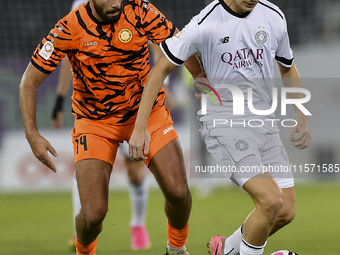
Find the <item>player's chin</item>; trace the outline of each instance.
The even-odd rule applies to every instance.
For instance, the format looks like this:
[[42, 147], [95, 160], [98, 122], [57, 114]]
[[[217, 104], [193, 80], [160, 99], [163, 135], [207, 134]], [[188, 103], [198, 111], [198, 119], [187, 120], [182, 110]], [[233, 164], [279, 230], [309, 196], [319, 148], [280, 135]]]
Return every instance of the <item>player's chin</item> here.
[[243, 10], [246, 12], [250, 12], [254, 9], [257, 4], [257, 2], [253, 3], [253, 2], [249, 3], [244, 3]]
[[118, 21], [120, 18], [121, 12], [116, 12], [114, 13], [110, 13], [106, 14], [105, 19], [106, 22], [110, 23], [114, 23], [118, 22]]

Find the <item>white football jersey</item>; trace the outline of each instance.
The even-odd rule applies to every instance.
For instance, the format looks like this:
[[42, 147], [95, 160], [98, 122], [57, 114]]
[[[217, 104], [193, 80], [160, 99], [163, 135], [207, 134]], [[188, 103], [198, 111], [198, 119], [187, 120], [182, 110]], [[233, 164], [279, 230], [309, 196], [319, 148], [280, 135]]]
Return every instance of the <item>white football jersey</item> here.
[[[236, 13], [229, 8], [223, 0], [215, 0], [207, 6], [186, 25], [181, 32], [163, 42], [160, 46], [168, 60], [174, 64], [179, 66], [191, 56], [195, 54], [199, 54], [204, 69], [212, 87], [218, 84], [232, 84], [242, 89], [246, 100], [247, 90], [250, 86], [253, 90], [253, 104], [256, 109], [261, 110], [269, 109], [272, 103], [273, 85], [271, 80], [274, 76], [273, 62], [274, 58], [283, 65], [289, 67], [293, 65], [293, 56], [290, 46], [285, 17], [281, 10], [273, 4], [265, 0], [261, 0], [250, 13], [242, 15]], [[227, 90], [216, 89], [220, 96], [224, 107], [215, 104], [212, 100], [208, 100], [208, 115], [224, 113], [232, 114], [231, 108], [233, 100], [231, 93]], [[252, 115], [245, 104], [245, 115]], [[265, 117], [274, 117], [270, 115]]]
[[71, 11], [75, 9], [81, 5], [82, 5], [88, 2], [88, 0], [74, 0], [72, 4]]

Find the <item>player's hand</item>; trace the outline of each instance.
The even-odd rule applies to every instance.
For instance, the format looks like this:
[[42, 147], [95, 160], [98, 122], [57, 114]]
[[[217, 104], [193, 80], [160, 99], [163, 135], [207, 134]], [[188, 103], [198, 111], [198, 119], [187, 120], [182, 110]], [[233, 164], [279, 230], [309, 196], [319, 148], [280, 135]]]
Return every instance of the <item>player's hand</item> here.
[[41, 162], [49, 168], [54, 172], [56, 172], [57, 171], [55, 166], [48, 154], [48, 150], [54, 157], [57, 157], [58, 155], [56, 151], [48, 141], [43, 137], [39, 134], [35, 134], [37, 135], [27, 137], [27, 139], [31, 147], [33, 153], [40, 162]]
[[148, 158], [144, 155], [146, 155], [149, 153], [150, 135], [146, 128], [145, 130], [134, 129], [134, 130], [129, 141], [129, 154], [132, 159], [136, 161], [140, 161], [145, 160]]
[[196, 78], [193, 85], [195, 92], [195, 96], [197, 100], [201, 100], [202, 93], [204, 93], [206, 94], [208, 90], [209, 92], [211, 91], [208, 86], [204, 86], [206, 85], [210, 85], [208, 79], [204, 77], [199, 77], [197, 78]]
[[61, 129], [63, 125], [63, 111], [59, 111], [57, 112], [56, 112], [55, 119], [53, 114], [52, 121], [52, 126], [57, 129]]
[[297, 122], [298, 124], [294, 127], [292, 128], [289, 139], [290, 140], [292, 145], [297, 148], [299, 149], [303, 149], [309, 146], [311, 138], [311, 136], [308, 123], [308, 118], [304, 115], [297, 118]]

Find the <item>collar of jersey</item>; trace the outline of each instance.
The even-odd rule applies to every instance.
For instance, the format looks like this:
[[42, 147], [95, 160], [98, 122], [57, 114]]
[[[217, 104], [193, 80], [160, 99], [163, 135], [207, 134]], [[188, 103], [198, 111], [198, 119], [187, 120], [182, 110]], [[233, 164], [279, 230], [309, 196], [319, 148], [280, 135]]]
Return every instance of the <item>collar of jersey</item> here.
[[224, 1], [225, 0], [219, 0], [220, 3], [226, 11], [230, 13], [230, 14], [239, 18], [244, 18], [248, 16], [250, 12], [247, 12], [243, 14], [239, 14], [235, 12], [229, 7], [227, 5]]
[[90, 5], [90, 3], [87, 3], [86, 8], [87, 12], [89, 16], [92, 20], [93, 21], [97, 24], [100, 25], [110, 25], [110, 23], [106, 22], [102, 22], [98, 21], [94, 15], [93, 15]]

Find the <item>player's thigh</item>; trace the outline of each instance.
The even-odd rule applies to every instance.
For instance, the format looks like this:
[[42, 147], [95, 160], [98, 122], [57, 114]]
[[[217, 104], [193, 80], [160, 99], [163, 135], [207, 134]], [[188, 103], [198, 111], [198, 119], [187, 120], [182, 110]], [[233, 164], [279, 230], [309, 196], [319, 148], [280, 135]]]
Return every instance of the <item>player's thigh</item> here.
[[151, 113], [148, 124], [148, 129], [150, 133], [150, 140], [149, 153], [146, 155], [148, 159], [144, 161], [154, 175], [160, 187], [167, 197], [169, 194], [176, 196], [187, 195], [187, 182], [182, 151], [178, 138], [178, 136], [169, 112], [164, 106]]
[[294, 187], [294, 180], [289, 160], [284, 146], [280, 138], [279, 133], [274, 133], [276, 134], [271, 134], [266, 136], [264, 145], [261, 152], [261, 155], [263, 163], [267, 168], [268, 172], [270, 172], [273, 177], [278, 184], [281, 189], [284, 189]]
[[112, 170], [112, 166], [107, 162], [101, 160], [95, 159], [83, 159], [85, 160], [78, 161], [75, 166], [76, 172], [76, 176], [82, 210], [86, 212], [94, 211], [92, 212], [101, 211], [104, 215], [107, 211], [108, 197], [108, 191], [110, 175]]
[[186, 176], [182, 151], [178, 138], [178, 136], [173, 124], [169, 111], [163, 107], [153, 113], [150, 117], [148, 124], [148, 130], [150, 130], [150, 141], [149, 152], [146, 156], [149, 158], [144, 161], [153, 173], [156, 179], [159, 183], [161, 187], [167, 187], [172, 186], [177, 182], [178, 185], [184, 185], [186, 188]]
[[110, 176], [116, 155], [117, 149], [119, 145], [118, 141], [110, 139], [94, 134], [77, 134], [73, 133], [73, 142], [75, 163], [76, 175], [80, 199], [83, 210], [90, 210], [90, 208], [106, 208], [108, 199], [108, 189]]
[[172, 193], [170, 194], [177, 196], [187, 195], [187, 190], [188, 188], [183, 156], [181, 146], [177, 137], [169, 142], [153, 156], [150, 162], [149, 167], [163, 192], [166, 194]]
[[257, 134], [252, 134], [254, 133], [228, 128], [211, 128], [205, 123], [201, 125], [199, 131], [201, 136], [206, 145], [207, 150], [217, 161], [222, 167], [227, 166], [227, 171], [222, 173], [233, 182], [241, 187], [250, 179], [262, 172], [261, 165], [262, 167], [262, 161], [259, 149], [259, 144]]

